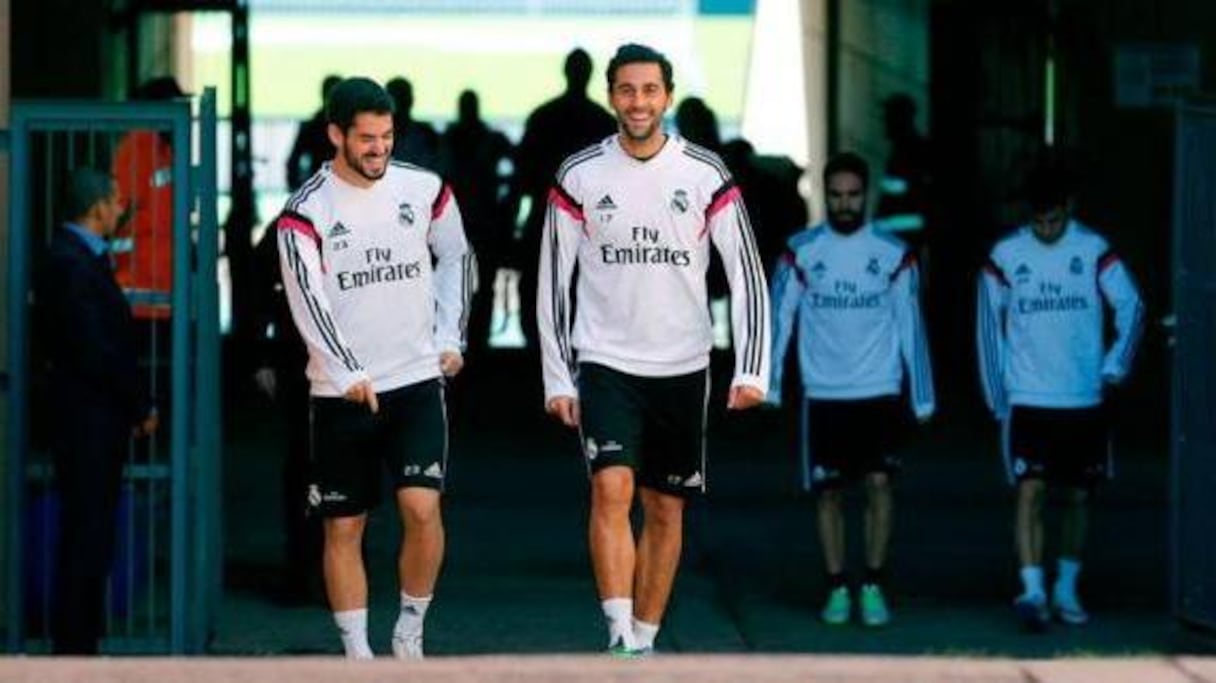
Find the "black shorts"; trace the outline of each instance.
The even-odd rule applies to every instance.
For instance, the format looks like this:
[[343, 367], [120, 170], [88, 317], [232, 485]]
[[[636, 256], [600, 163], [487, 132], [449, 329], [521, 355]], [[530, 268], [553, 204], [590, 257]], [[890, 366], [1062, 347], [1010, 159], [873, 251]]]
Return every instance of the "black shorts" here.
[[639, 485], [666, 493], [682, 496], [705, 490], [705, 430], [708, 393], [708, 369], [671, 377], [643, 377], [624, 373], [598, 364], [581, 363], [578, 372], [581, 419], [580, 435], [585, 459], [592, 474], [606, 467], [619, 465], [628, 466], [634, 471]]
[[902, 467], [896, 451], [908, 426], [899, 395], [854, 400], [836, 400], [804, 399], [803, 416], [801, 423], [801, 450], [804, 487], [808, 489], [830, 489], [855, 481], [870, 473], [895, 473]]
[[311, 397], [311, 455], [316, 476], [316, 490], [310, 492], [310, 503], [323, 517], [339, 517], [359, 515], [375, 507], [380, 499], [382, 468], [387, 466], [393, 488], [420, 487], [442, 490], [447, 467], [447, 422], [441, 380], [433, 379], [378, 394], [379, 412], [373, 415], [365, 404], [354, 403], [341, 398]]
[[1087, 489], [1111, 474], [1111, 458], [1106, 411], [1100, 406], [1076, 409], [1042, 408], [1023, 406], [1013, 406], [1006, 426], [1006, 462], [1009, 474], [1012, 480], [1040, 479], [1056, 485]]

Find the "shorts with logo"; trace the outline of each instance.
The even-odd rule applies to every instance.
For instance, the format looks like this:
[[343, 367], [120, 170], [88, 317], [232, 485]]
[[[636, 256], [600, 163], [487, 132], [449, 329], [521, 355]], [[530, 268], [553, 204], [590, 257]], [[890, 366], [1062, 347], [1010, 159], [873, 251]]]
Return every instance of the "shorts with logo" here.
[[359, 515], [377, 506], [380, 500], [383, 468], [387, 466], [394, 490], [406, 487], [422, 487], [442, 490], [447, 466], [447, 424], [442, 385], [438, 378], [378, 393], [379, 412], [372, 414], [366, 404], [354, 403], [338, 397], [311, 397], [311, 455], [317, 479], [315, 491], [310, 492], [310, 503], [323, 517], [339, 517]]
[[684, 496], [705, 491], [705, 430], [708, 393], [708, 369], [671, 377], [646, 377], [628, 374], [595, 363], [581, 363], [578, 371], [581, 423], [580, 433], [584, 456], [592, 474], [610, 466], [626, 465], [634, 471], [638, 485], [674, 495]]
[[1109, 475], [1111, 463], [1109, 441], [1108, 422], [1105, 410], [1100, 406], [1072, 409], [1013, 406], [1007, 424], [1007, 453], [1011, 475], [1015, 480], [1040, 479], [1056, 485], [1079, 488], [1090, 488]]
[[855, 481], [867, 474], [876, 473], [896, 474], [902, 467], [897, 451], [907, 426], [907, 418], [897, 394], [870, 398], [847, 400], [805, 398], [801, 431], [804, 467], [809, 476], [809, 487], [815, 489], [833, 489]]

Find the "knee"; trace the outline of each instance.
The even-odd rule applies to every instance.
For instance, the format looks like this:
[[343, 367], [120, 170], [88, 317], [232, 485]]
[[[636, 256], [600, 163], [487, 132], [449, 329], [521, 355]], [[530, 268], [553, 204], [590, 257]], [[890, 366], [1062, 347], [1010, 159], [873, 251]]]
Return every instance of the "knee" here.
[[817, 506], [820, 512], [838, 510], [841, 505], [843, 495], [841, 490], [836, 488], [831, 488], [822, 490], [817, 494]]
[[1088, 490], [1081, 488], [1070, 488], [1065, 491], [1064, 496], [1064, 501], [1066, 505], [1076, 508], [1086, 507], [1090, 500], [1090, 495]]
[[871, 500], [883, 500], [890, 497], [891, 489], [890, 477], [885, 473], [875, 473], [868, 476], [866, 481], [867, 491]]
[[341, 548], [360, 547], [365, 523], [365, 516], [354, 516], [328, 519], [325, 521], [324, 528], [326, 545], [332, 548]]
[[652, 527], [679, 528], [682, 524], [684, 505], [684, 499], [675, 496], [655, 494], [643, 499], [646, 525]]
[[1039, 480], [1025, 480], [1019, 484], [1018, 493], [1019, 504], [1025, 506], [1040, 507], [1045, 493], [1045, 483]]
[[441, 524], [442, 522], [439, 500], [435, 497], [421, 500], [411, 500], [404, 504], [401, 509], [403, 520], [408, 528], [416, 528], [427, 527]]
[[627, 512], [632, 505], [633, 493], [633, 476], [632, 471], [624, 467], [609, 467], [595, 474], [592, 481], [592, 498], [593, 506], [596, 510], [619, 512], [622, 508]]

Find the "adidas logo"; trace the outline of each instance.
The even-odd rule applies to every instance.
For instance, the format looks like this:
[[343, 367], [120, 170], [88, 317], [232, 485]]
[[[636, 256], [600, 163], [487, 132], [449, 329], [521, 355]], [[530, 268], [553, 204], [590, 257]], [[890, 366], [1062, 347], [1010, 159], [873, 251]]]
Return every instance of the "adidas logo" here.
[[685, 480], [682, 484], [686, 487], [699, 487], [703, 485], [703, 478], [700, 472], [696, 472]]
[[596, 205], [596, 210], [614, 210], [618, 208], [609, 195], [605, 194]]
[[334, 224], [330, 229], [327, 236], [331, 238], [345, 236], [350, 234], [350, 230], [339, 221]]
[[443, 475], [443, 470], [439, 463], [436, 462], [431, 464], [423, 473], [427, 477], [438, 479], [442, 479]]

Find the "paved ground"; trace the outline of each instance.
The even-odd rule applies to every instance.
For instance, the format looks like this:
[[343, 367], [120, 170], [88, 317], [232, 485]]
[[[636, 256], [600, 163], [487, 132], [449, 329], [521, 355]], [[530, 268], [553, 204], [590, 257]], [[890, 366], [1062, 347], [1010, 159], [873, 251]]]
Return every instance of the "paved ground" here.
[[[709, 495], [690, 511], [684, 564], [658, 646], [667, 653], [802, 653], [1040, 659], [1063, 657], [1149, 656], [1212, 652], [1211, 640], [1175, 625], [1167, 610], [1166, 444], [1161, 427], [1120, 428], [1122, 452], [1119, 477], [1100, 497], [1082, 589], [1095, 620], [1084, 628], [1058, 627], [1039, 637], [1017, 632], [1009, 606], [1017, 576], [1010, 543], [1011, 503], [987, 425], [973, 418], [966, 401], [954, 401], [954, 407], [910, 446], [898, 495], [891, 582], [895, 621], [883, 630], [824, 626], [814, 618], [823, 591], [811, 500], [799, 492], [781, 413], [715, 419], [711, 437]], [[454, 655], [595, 653], [603, 646], [601, 618], [591, 582], [584, 538], [586, 499], [585, 474], [571, 435], [538, 415], [537, 377], [520, 357], [504, 357], [505, 362], [456, 386], [455, 432], [445, 515], [450, 538], [447, 561], [428, 623], [428, 652], [440, 659]], [[339, 648], [327, 610], [319, 603], [289, 606], [278, 600], [278, 554], [282, 533], [277, 503], [277, 426], [251, 401], [229, 427], [226, 481], [228, 584], [212, 648], [217, 655], [337, 654]], [[385, 654], [395, 610], [393, 569], [397, 523], [386, 507], [372, 519], [367, 546], [372, 596], [371, 631], [375, 650]], [[1007, 663], [965, 680], [1069, 680], [1027, 678], [1026, 670]], [[858, 678], [843, 668], [835, 680], [891, 680], [911, 660], [899, 659], [875, 679]], [[784, 660], [796, 668], [841, 660]]]
[[627, 683], [660, 680], [673, 683], [737, 683], [741, 681], [853, 683], [1216, 683], [1216, 662], [1210, 659], [1182, 658], [1159, 658], [1028, 661], [994, 659], [725, 655], [688, 656], [661, 656], [646, 661], [619, 661], [589, 656], [434, 658], [424, 662], [403, 664], [388, 660], [352, 664], [332, 658], [154, 659], [82, 660], [0, 659], [0, 680], [13, 683], [50, 683], [155, 681], [159, 683], [245, 683], [253, 681], [333, 682], [381, 681], [406, 675], [415, 683], [482, 683], [493, 681], [549, 683], [575, 680], [585, 683]]

